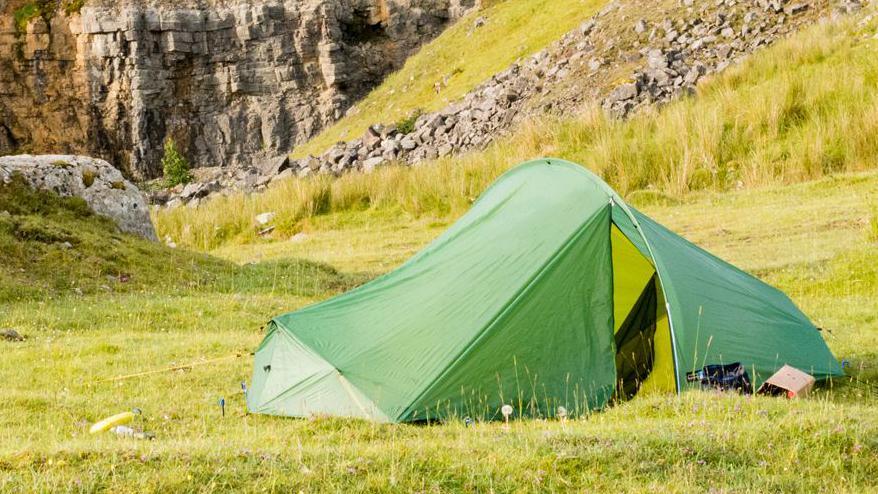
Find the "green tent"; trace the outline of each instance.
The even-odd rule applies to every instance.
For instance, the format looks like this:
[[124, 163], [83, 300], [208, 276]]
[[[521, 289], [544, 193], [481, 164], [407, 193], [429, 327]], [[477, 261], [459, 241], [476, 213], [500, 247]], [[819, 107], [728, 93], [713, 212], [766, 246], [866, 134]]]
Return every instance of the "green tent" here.
[[756, 387], [786, 363], [822, 379], [843, 373], [811, 321], [781, 292], [691, 244], [628, 205], [606, 183], [582, 167], [561, 160], [545, 159], [522, 164], [499, 178], [456, 224], [398, 269], [340, 296], [273, 319], [255, 357], [254, 375], [247, 399], [251, 412], [287, 416], [329, 415], [366, 418], [386, 422], [406, 422], [467, 416], [496, 419], [503, 404], [513, 405], [516, 415], [549, 417], [562, 405], [570, 416], [603, 407], [614, 395], [623, 399], [637, 393], [678, 392], [699, 384], [686, 381], [687, 374], [709, 364], [742, 362]]

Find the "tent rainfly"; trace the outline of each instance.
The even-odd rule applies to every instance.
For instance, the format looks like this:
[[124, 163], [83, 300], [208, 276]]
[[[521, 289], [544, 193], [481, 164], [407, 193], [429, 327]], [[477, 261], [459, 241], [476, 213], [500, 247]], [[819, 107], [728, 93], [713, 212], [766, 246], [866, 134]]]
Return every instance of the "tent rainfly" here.
[[756, 388], [785, 364], [804, 370], [819, 380], [843, 374], [814, 324], [781, 292], [686, 241], [632, 207], [599, 178], [579, 165], [555, 159], [542, 159], [523, 164], [501, 176], [451, 228], [398, 269], [342, 295], [273, 319], [256, 354], [247, 408], [255, 413], [289, 416], [327, 415], [364, 418], [384, 422], [409, 422], [460, 417], [498, 418], [502, 404], [513, 404], [518, 416], [553, 417], [562, 405], [570, 417], [603, 407], [614, 397], [624, 399], [638, 393], [679, 392], [699, 384], [687, 382], [686, 375], [708, 364], [742, 362]]

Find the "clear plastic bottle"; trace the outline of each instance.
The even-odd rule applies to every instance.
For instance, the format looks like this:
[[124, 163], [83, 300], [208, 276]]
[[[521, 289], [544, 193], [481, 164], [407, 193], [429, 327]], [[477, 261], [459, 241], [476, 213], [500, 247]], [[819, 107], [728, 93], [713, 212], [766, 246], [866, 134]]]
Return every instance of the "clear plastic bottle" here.
[[120, 425], [121, 426], [116, 426], [110, 429], [110, 431], [121, 437], [129, 437], [137, 439], [146, 440], [151, 440], [155, 438], [154, 434], [150, 432], [138, 431], [128, 426]]

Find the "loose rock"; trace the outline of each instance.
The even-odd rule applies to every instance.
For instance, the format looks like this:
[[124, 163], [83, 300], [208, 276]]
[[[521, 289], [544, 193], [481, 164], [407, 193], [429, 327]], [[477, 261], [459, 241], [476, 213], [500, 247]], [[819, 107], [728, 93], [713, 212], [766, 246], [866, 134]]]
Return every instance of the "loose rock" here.
[[272, 221], [276, 215], [276, 212], [265, 212], [255, 216], [255, 222], [259, 225], [266, 225]]
[[4, 329], [0, 331], [0, 338], [6, 341], [17, 342], [25, 341], [25, 337], [13, 329]]

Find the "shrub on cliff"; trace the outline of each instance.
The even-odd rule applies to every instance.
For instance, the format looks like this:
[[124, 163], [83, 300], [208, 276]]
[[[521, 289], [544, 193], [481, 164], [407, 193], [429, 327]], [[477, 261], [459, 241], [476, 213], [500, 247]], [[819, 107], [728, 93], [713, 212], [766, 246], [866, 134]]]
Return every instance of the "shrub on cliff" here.
[[13, 12], [13, 16], [16, 29], [18, 33], [25, 33], [28, 23], [35, 18], [42, 15], [42, 5], [37, 2], [27, 2]]
[[169, 138], [165, 141], [164, 148], [164, 154], [162, 160], [162, 164], [165, 182], [168, 187], [172, 187], [179, 184], [185, 184], [191, 181], [190, 166], [187, 160], [179, 152], [173, 139]]
[[67, 16], [78, 15], [87, 0], [63, 0], [59, 3], [55, 0], [32, 0], [23, 4], [13, 12], [13, 16], [16, 29], [18, 33], [25, 33], [28, 25], [31, 21], [37, 17], [42, 17], [48, 24], [60, 7]]

